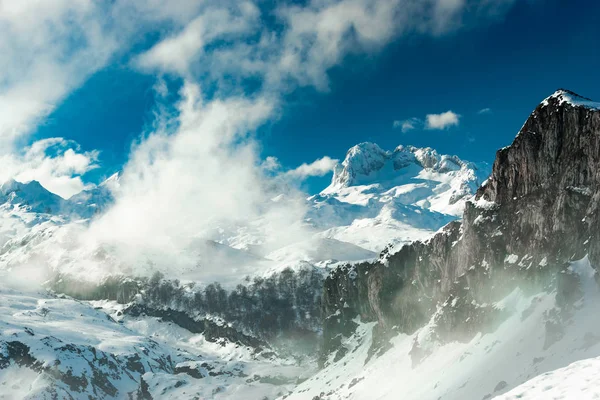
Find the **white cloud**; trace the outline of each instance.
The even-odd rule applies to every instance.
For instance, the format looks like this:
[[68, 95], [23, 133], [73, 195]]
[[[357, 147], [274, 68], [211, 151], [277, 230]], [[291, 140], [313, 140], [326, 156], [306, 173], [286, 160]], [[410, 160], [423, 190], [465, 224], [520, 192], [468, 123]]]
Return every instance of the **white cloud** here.
[[458, 126], [460, 117], [460, 115], [453, 112], [451, 110], [438, 114], [430, 114], [426, 115], [426, 129], [437, 130], [442, 130], [448, 128], [452, 126]]
[[481, 115], [482, 114], [489, 114], [493, 111], [489, 108], [482, 108], [484, 109], [480, 109], [477, 113]]
[[271, 156], [267, 156], [263, 162], [262, 162], [261, 166], [265, 171], [272, 172], [277, 171], [281, 169], [281, 165], [277, 157]]
[[204, 1], [177, 0], [170, 1], [158, 0], [117, 0], [109, 2], [100, 2], [93, 0], [56, 0], [52, 1], [38, 0], [22, 1], [0, 0], [0, 147], [2, 152], [10, 151], [15, 140], [29, 133], [71, 92], [85, 82], [88, 77], [105, 66], [117, 56], [124, 53], [150, 30], [160, 30], [166, 27], [184, 26], [201, 11]]
[[20, 2], [20, 1], [0, 1], [0, 141], [5, 149], [17, 137], [31, 130], [40, 119], [47, 115], [56, 103], [68, 93], [83, 82], [85, 78], [105, 64], [117, 46], [112, 35], [105, 35], [102, 19], [95, 17], [101, 13], [96, 2], [86, 0], [78, 1], [61, 0], [50, 2], [41, 0]]
[[[226, 86], [237, 79], [252, 76], [263, 79], [263, 87], [278, 93], [300, 86], [313, 86], [320, 90], [327, 90], [329, 86], [327, 71], [341, 62], [347, 54], [361, 52], [374, 53], [391, 41], [405, 34], [414, 33], [438, 36], [454, 31], [470, 24], [479, 24], [490, 18], [495, 18], [511, 5], [514, 0], [488, 0], [481, 2], [462, 0], [425, 0], [417, 2], [410, 0], [312, 0], [301, 6], [278, 2], [275, 9], [264, 9], [262, 13], [245, 1], [240, 7], [226, 0], [219, 8], [207, 8], [186, 26], [170, 34], [137, 59], [138, 68], [160, 72], [176, 72], [214, 80]], [[217, 38], [220, 44], [207, 49], [206, 45]], [[475, 13], [478, 17], [465, 20], [465, 15]], [[267, 18], [271, 19], [268, 25], [261, 24]], [[272, 15], [278, 24], [273, 25]], [[227, 82], [221, 80], [226, 74]]]
[[41, 183], [48, 190], [64, 198], [68, 198], [84, 189], [86, 186], [83, 182], [81, 176], [97, 167], [98, 151], [81, 152], [78, 146], [74, 143], [61, 138], [50, 138], [35, 142], [20, 154], [7, 154], [0, 157], [0, 164], [2, 168], [0, 175], [0, 182], [4, 182], [10, 179], [14, 179], [21, 182], [28, 182], [35, 180]]
[[[515, 0], [425, 0], [417, 2], [410, 0], [312, 0], [302, 6], [277, 3], [274, 9], [262, 1], [257, 4], [264, 8], [262, 13], [254, 2], [226, 0], [219, 3], [187, 0], [116, 0], [112, 2], [97, 2], [92, 0], [20, 1], [0, 0], [0, 139], [3, 149], [7, 149], [15, 139], [30, 132], [67, 95], [117, 56], [125, 53], [149, 31], [165, 33], [163, 39], [135, 59], [135, 64], [146, 71], [175, 73], [198, 79], [208, 78], [219, 81], [226, 75], [228, 83], [245, 76], [257, 76], [263, 80], [265, 86], [277, 94], [299, 85], [312, 85], [322, 90], [328, 89], [327, 71], [342, 61], [348, 53], [377, 51], [391, 41], [406, 33], [440, 35], [504, 15]], [[219, 45], [206, 47], [217, 40]]]
[[294, 169], [288, 171], [284, 174], [288, 177], [301, 180], [309, 177], [316, 176], [323, 176], [332, 171], [335, 166], [339, 160], [335, 159], [326, 156], [309, 163], [311, 164], [304, 163]]
[[434, 6], [433, 21], [432, 19], [433, 26], [432, 28], [434, 33], [438, 34], [446, 32], [446, 31], [458, 28], [462, 23], [461, 14], [466, 4], [466, 0], [438, 0]]
[[207, 10], [193, 20], [178, 33], [168, 37], [158, 43], [149, 50], [138, 57], [135, 63], [142, 69], [177, 73], [181, 75], [187, 75], [192, 60], [202, 54], [204, 47], [215, 40], [249, 33], [256, 29], [260, 13], [258, 8], [250, 2], [241, 2], [238, 7], [230, 9], [224, 8], [212, 8]]
[[421, 119], [415, 118], [409, 118], [411, 119], [403, 120], [396, 120], [392, 123], [394, 128], [399, 128], [401, 129], [402, 133], [406, 133], [417, 128], [417, 126], [421, 125], [422, 123]]
[[[177, 123], [165, 122], [157, 124], [159, 128], [133, 149], [131, 157], [122, 174], [115, 205], [91, 224], [90, 228], [81, 239], [84, 243], [107, 243], [129, 262], [135, 264], [149, 254], [155, 259], [171, 260], [156, 266], [162, 269], [171, 266], [174, 258], [179, 263], [189, 262], [181, 252], [193, 238], [214, 238], [214, 231], [232, 226], [247, 226], [258, 221], [265, 235], [260, 245], [266, 249], [274, 249], [293, 242], [307, 239], [313, 233], [302, 224], [306, 209], [305, 195], [294, 189], [295, 183], [310, 176], [321, 176], [332, 169], [336, 161], [327, 156], [283, 173], [277, 157], [268, 157], [262, 161], [257, 156], [258, 145], [251, 132], [272, 116], [274, 104], [267, 98], [230, 97], [224, 100], [205, 101], [199, 86], [188, 82], [184, 86], [175, 119]], [[199, 276], [215, 278], [224, 272], [210, 265], [197, 272]], [[176, 126], [174, 131], [164, 130], [168, 126]], [[285, 199], [276, 196], [285, 193]]]

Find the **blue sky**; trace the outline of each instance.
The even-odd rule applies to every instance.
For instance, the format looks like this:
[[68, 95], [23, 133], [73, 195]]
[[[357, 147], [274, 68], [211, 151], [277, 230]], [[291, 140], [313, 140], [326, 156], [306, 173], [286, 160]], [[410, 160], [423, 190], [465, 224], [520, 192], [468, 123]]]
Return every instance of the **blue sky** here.
[[[456, 154], [467, 160], [492, 162], [497, 149], [510, 143], [528, 115], [538, 102], [561, 86], [595, 99], [600, 99], [599, 3], [590, 1], [538, 0], [534, 1], [516, 1], [500, 15], [483, 19], [467, 14], [461, 21], [462, 27], [426, 34], [414, 31], [391, 38], [374, 51], [351, 51], [339, 57], [331, 68], [326, 69], [329, 80], [327, 91], [309, 84], [283, 90], [277, 112], [259, 125], [256, 133], [261, 157], [276, 156], [284, 169], [291, 169], [324, 156], [341, 159], [349, 147], [363, 141], [372, 141], [387, 149], [403, 144], [432, 147], [443, 153]], [[18, 138], [20, 146], [43, 138], [62, 137], [77, 142], [83, 151], [99, 150], [96, 166], [84, 175], [85, 182], [96, 182], [120, 169], [130, 156], [131, 143], [151, 127], [155, 116], [157, 96], [154, 88], [160, 75], [170, 82], [171, 93], [162, 103], [176, 102], [178, 97], [173, 89], [180, 86], [182, 72], [176, 67], [157, 72], [156, 68], [138, 68], [131, 61], [141, 50], [147, 50], [162, 40], [162, 32], [150, 29], [137, 45], [120, 52], [61, 96], [50, 114], [38, 122], [32, 133]], [[458, 124], [439, 130], [425, 129], [424, 122], [417, 121], [415, 129], [403, 133], [393, 122], [416, 118], [423, 121], [427, 114], [439, 114], [450, 110], [459, 115]], [[315, 192], [325, 187], [331, 176], [311, 177], [300, 183], [306, 191]], [[202, 84], [206, 84], [206, 72], [192, 74]], [[250, 79], [241, 84], [247, 91]], [[219, 82], [209, 84], [218, 88]]]

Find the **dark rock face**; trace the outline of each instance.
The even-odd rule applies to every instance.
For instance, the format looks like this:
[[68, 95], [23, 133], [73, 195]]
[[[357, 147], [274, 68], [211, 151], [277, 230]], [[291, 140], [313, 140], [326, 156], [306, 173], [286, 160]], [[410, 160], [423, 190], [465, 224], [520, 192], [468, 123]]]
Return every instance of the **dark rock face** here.
[[[523, 246], [519, 241], [526, 240], [525, 246], [532, 252], [551, 252], [560, 259], [570, 258], [576, 252], [576, 257], [589, 252], [593, 263], [598, 264], [598, 245], [597, 234], [600, 193], [598, 189], [600, 182], [600, 112], [596, 109], [573, 105], [564, 101], [564, 96], [578, 96], [566, 91], [559, 91], [535, 109], [511, 146], [498, 151], [492, 174], [488, 182], [479, 189], [476, 197], [501, 204], [505, 209], [520, 213], [507, 221], [517, 225], [512, 233], [510, 247], [518, 248]], [[506, 220], [510, 215], [502, 215]]]
[[517, 287], [527, 290], [557, 288], [569, 297], [569, 279], [557, 279], [557, 272], [563, 271], [570, 260], [579, 259], [588, 254], [594, 267], [600, 266], [600, 221], [598, 215], [600, 199], [600, 111], [596, 108], [579, 104], [580, 97], [568, 91], [557, 91], [534, 110], [510, 147], [498, 150], [491, 177], [479, 189], [473, 201], [467, 203], [462, 222], [453, 222], [425, 243], [417, 242], [404, 247], [395, 254], [383, 251], [378, 262], [337, 268], [325, 281], [323, 298], [324, 328], [324, 356], [339, 348], [342, 336], [349, 336], [357, 326], [354, 320], [358, 315], [364, 321], [377, 321], [375, 344], [381, 347], [387, 337], [398, 331], [411, 333], [434, 317], [440, 340], [465, 340], [480, 330], [491, 329], [503, 317], [485, 305], [498, 300]]

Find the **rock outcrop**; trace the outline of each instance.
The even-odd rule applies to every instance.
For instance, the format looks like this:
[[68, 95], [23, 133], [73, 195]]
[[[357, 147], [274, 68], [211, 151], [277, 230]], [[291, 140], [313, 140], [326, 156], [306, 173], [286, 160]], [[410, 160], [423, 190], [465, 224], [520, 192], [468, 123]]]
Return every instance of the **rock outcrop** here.
[[600, 105], [568, 91], [559, 90], [542, 102], [532, 113], [511, 145], [498, 151], [491, 176], [478, 190], [476, 195], [466, 206], [462, 222], [451, 222], [426, 243], [418, 242], [405, 246], [395, 254], [383, 251], [378, 262], [343, 266], [334, 271], [325, 282], [323, 303], [324, 323], [324, 355], [341, 349], [341, 339], [353, 331], [357, 315], [364, 321], [377, 321], [375, 345], [384, 346], [388, 336], [398, 331], [409, 333], [433, 319], [440, 340], [466, 339], [478, 331], [492, 329], [501, 314], [487, 305], [498, 300], [518, 286], [525, 290], [558, 289], [565, 299], [569, 298], [573, 285], [566, 267], [568, 262], [589, 254], [592, 265], [600, 267], [600, 221], [598, 215], [600, 200]]

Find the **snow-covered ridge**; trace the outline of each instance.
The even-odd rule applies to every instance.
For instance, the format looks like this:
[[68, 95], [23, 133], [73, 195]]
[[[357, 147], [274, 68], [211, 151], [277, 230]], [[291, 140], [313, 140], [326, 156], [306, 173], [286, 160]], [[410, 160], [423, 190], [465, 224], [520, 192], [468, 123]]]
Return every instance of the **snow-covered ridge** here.
[[579, 95], [569, 90], [564, 89], [560, 89], [542, 101], [542, 106], [548, 106], [551, 99], [556, 99], [559, 105], [567, 104], [571, 105], [575, 107], [584, 107], [590, 109], [596, 110], [600, 110], [600, 102], [596, 102], [588, 98]]
[[20, 183], [12, 179], [0, 185], [0, 204], [10, 203], [12, 205], [25, 207], [30, 211], [42, 213], [58, 213], [62, 208], [65, 201], [59, 196], [52, 193], [47, 190], [37, 181], [33, 181], [26, 183]]
[[81, 218], [90, 218], [97, 212], [105, 207], [113, 201], [113, 192], [119, 185], [119, 175], [115, 174], [99, 185], [90, 189], [86, 189], [68, 199], [64, 199], [46, 189], [36, 180], [23, 183], [10, 179], [0, 185], [0, 204], [26, 212], [32, 213], [68, 216], [75, 216]]
[[325, 194], [334, 192], [340, 188], [393, 179], [404, 173], [404, 169], [413, 166], [433, 172], [444, 173], [466, 169], [477, 170], [477, 165], [463, 161], [456, 156], [448, 155], [442, 155], [430, 147], [422, 148], [401, 145], [392, 151], [383, 150], [377, 144], [369, 142], [363, 142], [349, 149], [343, 162], [335, 167], [331, 185], [321, 193]]
[[[474, 194], [482, 182], [489, 176], [490, 170], [489, 165], [482, 163], [478, 164], [466, 162], [455, 156], [443, 155], [432, 149], [401, 145], [392, 151], [384, 151], [376, 144], [367, 142], [356, 145], [349, 150], [344, 161], [336, 166], [331, 184], [312, 199], [322, 207], [327, 203], [337, 202], [346, 203], [346, 209], [351, 205], [378, 210], [371, 213], [378, 215], [385, 208], [389, 216], [403, 217], [398, 219], [405, 221], [413, 219], [407, 216], [418, 214], [422, 217], [429, 212], [452, 216], [456, 219], [462, 215], [465, 201]], [[428, 226], [427, 229], [437, 229], [443, 225]], [[422, 223], [409, 223], [409, 225], [423, 227]], [[418, 209], [405, 210], [412, 206]], [[399, 208], [404, 209], [398, 213]]]
[[320, 229], [326, 229], [319, 236], [351, 243], [375, 252], [380, 252], [389, 245], [396, 248], [416, 240], [425, 240], [445, 224], [462, 216], [466, 201], [475, 193], [482, 182], [489, 176], [490, 168], [486, 163], [477, 164], [466, 162], [455, 156], [443, 155], [432, 149], [400, 145], [392, 151], [383, 150], [377, 144], [364, 142], [349, 149], [343, 162], [336, 166], [331, 184], [320, 193], [307, 199], [311, 202], [306, 220]]

